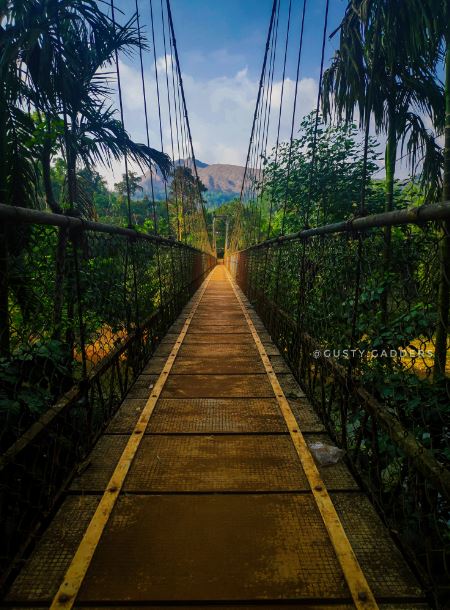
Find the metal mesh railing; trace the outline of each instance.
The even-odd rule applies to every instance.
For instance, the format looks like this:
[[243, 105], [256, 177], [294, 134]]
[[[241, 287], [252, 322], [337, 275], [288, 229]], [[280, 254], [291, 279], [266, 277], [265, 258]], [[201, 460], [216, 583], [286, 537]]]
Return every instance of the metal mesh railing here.
[[448, 601], [450, 576], [450, 344], [447, 339], [446, 375], [436, 373], [436, 331], [440, 316], [442, 281], [448, 290], [449, 276], [442, 273], [441, 255], [443, 242], [449, 237], [440, 220], [450, 218], [450, 205], [444, 204], [360, 219], [271, 240], [226, 256], [226, 264], [254, 306], [335, 441], [344, 449], [350, 466], [399, 540], [435, 598]]
[[3, 244], [0, 254], [0, 280], [2, 288], [0, 314], [3, 323], [0, 330], [0, 541], [0, 572], [5, 572], [52, 508], [64, 487], [116, 410], [158, 343], [215, 262], [212, 256], [178, 242], [70, 217], [0, 206]]

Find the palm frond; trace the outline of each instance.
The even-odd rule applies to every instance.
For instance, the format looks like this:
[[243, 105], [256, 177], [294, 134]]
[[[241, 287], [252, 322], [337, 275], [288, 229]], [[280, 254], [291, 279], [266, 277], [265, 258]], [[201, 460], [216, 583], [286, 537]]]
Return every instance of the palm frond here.
[[83, 109], [83, 117], [78, 130], [74, 139], [74, 144], [77, 148], [78, 153], [86, 165], [101, 164], [110, 164], [112, 159], [118, 160], [126, 153], [141, 169], [146, 168], [150, 169], [156, 165], [165, 180], [171, 168], [171, 162], [169, 156], [144, 144], [134, 142], [125, 130], [122, 124], [116, 117], [116, 112], [111, 106], [106, 108], [103, 104], [98, 106], [92, 105]]

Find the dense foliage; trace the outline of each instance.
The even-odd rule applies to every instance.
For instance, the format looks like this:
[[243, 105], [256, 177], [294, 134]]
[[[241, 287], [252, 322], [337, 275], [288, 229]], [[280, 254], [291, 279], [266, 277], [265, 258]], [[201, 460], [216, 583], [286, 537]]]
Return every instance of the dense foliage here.
[[[116, 53], [132, 54], [142, 49], [146, 42], [133, 17], [122, 25], [111, 20], [107, 6], [92, 0], [28, 0], [2, 3], [0, 11], [0, 203], [50, 212], [125, 227], [134, 225], [137, 230], [193, 243], [204, 229], [199, 224], [199, 187], [189, 170], [174, 169], [167, 155], [131, 139], [124, 128], [118, 110], [112, 103]], [[136, 281], [138, 244], [102, 239], [61, 228], [45, 228], [36, 224], [0, 224], [0, 415], [3, 426], [2, 443], [8, 444], [75, 383], [88, 373], [169, 298], [181, 298], [176, 292], [194, 271], [187, 266], [178, 281], [175, 276], [181, 271], [172, 253], [148, 245], [142, 249], [139, 286]], [[168, 201], [151, 201], [141, 187], [139, 174], [130, 170], [110, 190], [98, 171], [125, 156], [134, 167], [156, 173], [164, 179], [173, 173], [172, 188]]]

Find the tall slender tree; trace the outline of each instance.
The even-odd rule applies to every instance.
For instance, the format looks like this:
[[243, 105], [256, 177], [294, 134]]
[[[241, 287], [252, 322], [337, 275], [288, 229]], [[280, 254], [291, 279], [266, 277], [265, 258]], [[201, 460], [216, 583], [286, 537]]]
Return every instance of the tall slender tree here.
[[[444, 110], [445, 114], [444, 125], [444, 153], [443, 176], [443, 201], [450, 202], [450, 0], [425, 0], [424, 4], [434, 17], [432, 32], [435, 35], [431, 38], [432, 52], [439, 54], [444, 66]], [[448, 356], [448, 339], [450, 296], [450, 222], [446, 221], [444, 225], [440, 247], [440, 271], [438, 301], [438, 316], [435, 345], [435, 364], [434, 373], [435, 379], [440, 379], [446, 376], [446, 367]]]
[[[397, 153], [399, 146], [407, 150], [410, 166], [415, 167], [419, 159], [422, 163], [422, 181], [431, 197], [439, 191], [442, 162], [442, 151], [436, 142], [435, 133], [426, 126], [427, 117], [438, 126], [442, 125], [443, 91], [441, 83], [436, 76], [437, 52], [430, 43], [435, 26], [435, 17], [431, 3], [420, 0], [410, 0], [406, 10], [403, 0], [350, 0], [340, 27], [340, 44], [330, 67], [324, 74], [323, 110], [327, 118], [334, 112], [339, 119], [352, 120], [357, 108], [362, 126], [373, 119], [377, 132], [386, 135], [385, 158], [385, 212], [394, 209], [394, 191]], [[388, 289], [391, 254], [391, 228], [385, 227], [383, 255], [386, 272], [386, 283], [381, 298], [382, 319], [386, 325], [388, 318]]]
[[[0, 8], [0, 203], [29, 207], [37, 205], [36, 191], [42, 174], [47, 204], [53, 212], [61, 212], [65, 207], [78, 214], [87, 209], [77, 174], [79, 164], [88, 168], [99, 162], [107, 163], [126, 154], [137, 163], [150, 168], [156, 163], [164, 176], [171, 166], [167, 156], [143, 144], [135, 143], [128, 135], [108, 100], [111, 91], [105, 69], [114, 62], [117, 52], [123, 50], [130, 52], [141, 44], [142, 37], [138, 35], [133, 19], [123, 26], [114, 24], [102, 9], [102, 4], [91, 0], [22, 0], [18, 2], [2, 2]], [[2, 234], [0, 256], [0, 349], [3, 354], [9, 352], [8, 285], [11, 242], [18, 242], [11, 230], [7, 238]], [[58, 149], [65, 159], [67, 170], [67, 194], [65, 206], [54, 198], [50, 175], [52, 157]], [[65, 236], [61, 231], [57, 260], [57, 285], [61, 284], [64, 264]], [[44, 126], [41, 138], [36, 138], [36, 123], [30, 115], [35, 110]], [[55, 303], [56, 318], [60, 318], [60, 307]], [[40, 159], [42, 172], [37, 171]]]
[[423, 162], [423, 181], [435, 190], [442, 163], [442, 155], [433, 133], [427, 126], [426, 116], [439, 123], [442, 119], [443, 89], [434, 72], [438, 56], [429, 43], [434, 17], [432, 8], [420, 0], [410, 0], [406, 11], [402, 0], [350, 0], [340, 27], [340, 44], [329, 68], [325, 71], [323, 103], [325, 117], [329, 117], [334, 110], [338, 118], [351, 121], [357, 108], [361, 125], [372, 119], [378, 132], [386, 135], [385, 160], [386, 181], [385, 198], [385, 211], [391, 211], [394, 206], [394, 186], [398, 146], [406, 146], [410, 163], [413, 168], [420, 158]]

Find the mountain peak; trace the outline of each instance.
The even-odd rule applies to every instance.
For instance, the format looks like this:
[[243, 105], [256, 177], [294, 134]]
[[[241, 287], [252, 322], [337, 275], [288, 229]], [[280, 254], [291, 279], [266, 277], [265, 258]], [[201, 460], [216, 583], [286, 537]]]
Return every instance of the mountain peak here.
[[[185, 159], [179, 159], [174, 161], [174, 165], [185, 165], [188, 167], [193, 167], [192, 157], [189, 157]], [[195, 162], [198, 169], [201, 168], [205, 168], [209, 166], [207, 163], [203, 162], [196, 158]]]
[[[244, 173], [244, 167], [237, 165], [216, 163], [209, 164], [196, 160], [197, 169], [199, 178], [207, 190], [204, 194], [205, 199], [209, 206], [214, 206], [224, 202], [229, 201], [239, 196]], [[164, 184], [158, 173], [153, 173], [153, 185], [155, 195], [158, 199], [164, 197]], [[147, 193], [151, 193], [150, 175], [147, 173], [143, 176], [141, 184]], [[179, 165], [183, 164], [189, 167], [193, 168], [192, 158], [176, 160], [174, 164]]]

